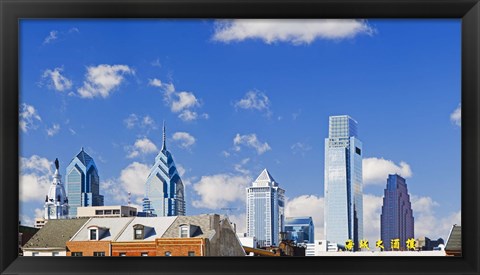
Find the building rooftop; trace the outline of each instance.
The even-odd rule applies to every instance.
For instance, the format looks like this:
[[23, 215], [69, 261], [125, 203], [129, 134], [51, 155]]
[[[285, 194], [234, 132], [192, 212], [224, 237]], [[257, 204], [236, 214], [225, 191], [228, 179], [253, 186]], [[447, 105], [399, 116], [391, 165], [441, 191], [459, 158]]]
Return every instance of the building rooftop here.
[[[135, 218], [131, 217], [127, 217], [105, 218], [95, 218], [90, 219], [71, 239], [71, 241], [88, 241], [89, 239], [88, 228], [94, 226], [101, 228], [106, 229], [105, 235], [104, 233], [98, 240], [111, 241], [115, 241], [118, 237], [124, 230], [129, 223]], [[48, 221], [47, 225], [50, 223]]]
[[257, 182], [260, 181], [274, 182], [275, 181], [271, 175], [266, 168], [265, 168], [257, 178], [255, 181]]
[[447, 251], [461, 251], [462, 249], [462, 244], [461, 235], [462, 237], [461, 230], [461, 226], [459, 225], [453, 225], [445, 247], [446, 252]]
[[[162, 238], [179, 238], [179, 229], [180, 225], [187, 224], [196, 226], [197, 228], [195, 232], [191, 232], [191, 238], [210, 238], [216, 233], [215, 228], [219, 226], [220, 219], [219, 215], [211, 214], [203, 214], [205, 215], [189, 216], [178, 216], [163, 235]], [[212, 224], [216, 222], [219, 224]], [[217, 219], [214, 218], [217, 217]]]
[[304, 216], [300, 217], [286, 217], [285, 220], [285, 225], [292, 224], [299, 225], [301, 224], [310, 225], [311, 222], [312, 224], [312, 218], [308, 216]]
[[76, 158], [77, 158], [87, 167], [90, 162], [93, 162], [93, 158], [90, 156], [85, 152], [83, 147], [82, 147], [80, 152], [77, 154]]
[[[169, 216], [167, 217], [135, 217], [128, 225], [123, 232], [119, 236], [116, 241], [134, 241], [134, 231], [133, 226], [139, 224], [144, 226], [150, 228], [150, 230], [146, 231], [145, 238], [140, 241], [144, 241], [149, 240], [153, 241], [157, 238], [161, 238], [167, 230], [177, 218], [176, 216]], [[178, 237], [178, 228], [176, 237]]]
[[59, 220], [50, 220], [24, 245], [23, 249], [58, 248], [65, 249], [66, 242], [90, 219], [61, 219]]

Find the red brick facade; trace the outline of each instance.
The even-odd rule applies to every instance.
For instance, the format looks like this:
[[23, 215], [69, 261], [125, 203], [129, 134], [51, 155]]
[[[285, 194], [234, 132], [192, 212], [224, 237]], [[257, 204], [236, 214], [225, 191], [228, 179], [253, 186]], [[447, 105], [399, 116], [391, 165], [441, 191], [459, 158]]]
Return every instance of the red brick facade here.
[[111, 242], [109, 241], [68, 241], [67, 243], [66, 241], [67, 250], [66, 255], [68, 256], [72, 256], [72, 252], [81, 252], [83, 257], [84, 256], [94, 256], [94, 252], [104, 252], [106, 257], [107, 256], [111, 256], [110, 255], [111, 248], [110, 250]]

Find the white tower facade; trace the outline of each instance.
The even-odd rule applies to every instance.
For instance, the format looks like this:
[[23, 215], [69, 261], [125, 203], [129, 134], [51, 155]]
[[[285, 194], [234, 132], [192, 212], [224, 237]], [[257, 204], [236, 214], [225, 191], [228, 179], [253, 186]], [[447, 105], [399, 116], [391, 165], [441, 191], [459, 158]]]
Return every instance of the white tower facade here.
[[46, 196], [44, 207], [45, 212], [43, 217], [47, 220], [54, 219], [64, 219], [68, 218], [68, 199], [63, 185], [61, 180], [61, 176], [59, 173], [59, 167], [58, 158], [55, 161], [56, 170], [54, 174], [52, 183]]
[[247, 190], [247, 237], [254, 237], [258, 240], [254, 247], [259, 247], [278, 246], [280, 241], [280, 232], [284, 232], [284, 195], [285, 191], [279, 187], [277, 183], [265, 168], [258, 177]]

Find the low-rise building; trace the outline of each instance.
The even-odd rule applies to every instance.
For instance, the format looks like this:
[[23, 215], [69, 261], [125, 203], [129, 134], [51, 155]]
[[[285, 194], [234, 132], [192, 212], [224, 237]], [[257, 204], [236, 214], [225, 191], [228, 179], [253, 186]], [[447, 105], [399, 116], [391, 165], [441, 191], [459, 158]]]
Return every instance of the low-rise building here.
[[416, 249], [419, 250], [426, 251], [430, 251], [435, 249], [439, 249], [439, 247], [440, 245], [444, 245], [444, 240], [441, 238], [440, 238], [436, 240], [431, 240], [430, 238], [426, 237], [421, 237], [416, 240]]
[[66, 242], [67, 250], [67, 256], [245, 256], [245, 252], [227, 217], [222, 219], [216, 214], [209, 215], [187, 216], [145, 217], [99, 218], [91, 218], [70, 240]]
[[43, 218], [35, 218], [35, 222], [34, 227], [39, 229], [43, 227], [47, 222], [49, 220], [47, 220]]
[[461, 256], [462, 254], [462, 240], [461, 227], [462, 226], [454, 224], [456, 225], [453, 225], [446, 243], [445, 248], [445, 253], [449, 256]]
[[75, 235], [78, 231], [89, 219], [59, 219], [57, 220], [51, 220], [32, 237], [23, 247], [23, 256], [66, 256], [67, 251], [66, 242]]
[[137, 216], [137, 207], [117, 205], [119, 206], [97, 206], [77, 207], [77, 217], [81, 218], [84, 217], [132, 217]]
[[134, 218], [132, 217], [123, 217], [119, 218], [90, 218], [76, 233], [70, 240], [66, 242], [67, 251], [66, 256], [111, 256], [111, 246], [112, 242], [117, 240], [117, 239], [129, 225]]
[[23, 251], [22, 249], [25, 244], [40, 230], [37, 228], [20, 225], [19, 226], [18, 233], [18, 237], [19, 255], [21, 256], [23, 255]]

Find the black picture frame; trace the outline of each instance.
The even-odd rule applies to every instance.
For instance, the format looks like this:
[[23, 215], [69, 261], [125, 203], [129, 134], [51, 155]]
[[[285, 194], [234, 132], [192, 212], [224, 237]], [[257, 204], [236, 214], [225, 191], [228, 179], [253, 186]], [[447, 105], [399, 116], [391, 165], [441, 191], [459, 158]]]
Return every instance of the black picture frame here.
[[[480, 203], [480, 168], [480, 5], [479, 0], [259, 0], [97, 0], [0, 0], [1, 39], [0, 52], [0, 189], [0, 274], [387, 274], [480, 274]], [[128, 258], [112, 257], [90, 258], [54, 257], [18, 257], [18, 230], [19, 128], [18, 119], [19, 109], [18, 20], [24, 18], [170, 18], [462, 18], [462, 90], [461, 167], [462, 189], [461, 193], [462, 257], [251, 257], [174, 257]]]

